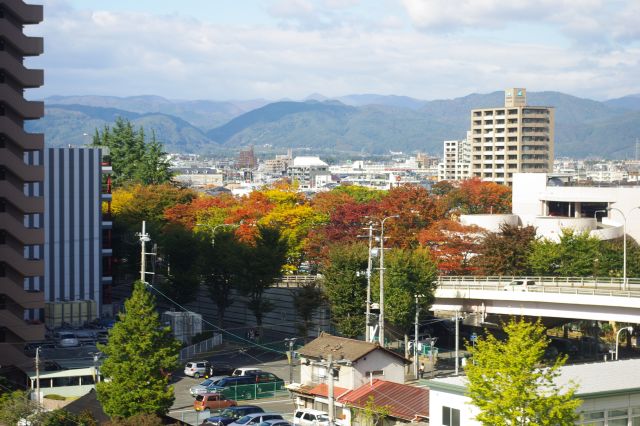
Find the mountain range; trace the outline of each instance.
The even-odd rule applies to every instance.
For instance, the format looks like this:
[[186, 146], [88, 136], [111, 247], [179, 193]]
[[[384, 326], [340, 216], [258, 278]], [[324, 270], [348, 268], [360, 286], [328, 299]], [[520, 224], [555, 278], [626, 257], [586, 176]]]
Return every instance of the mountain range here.
[[[310, 95], [303, 101], [281, 100], [213, 101], [203, 100], [189, 101], [171, 100], [156, 96], [114, 97], [106, 96], [56, 96], [45, 99], [45, 118], [27, 124], [28, 131], [43, 132], [48, 146], [83, 145], [90, 142], [95, 131], [111, 125], [117, 117], [126, 118], [149, 133], [154, 132], [168, 152], [211, 153], [223, 149], [236, 149], [250, 145], [269, 145], [276, 148], [306, 148], [316, 152], [339, 151], [366, 154], [383, 154], [390, 150], [410, 152], [419, 151], [441, 156], [443, 140], [463, 138], [469, 126], [471, 109], [504, 105], [503, 91], [486, 94], [473, 94], [455, 99], [427, 101], [401, 96], [366, 94], [329, 98], [319, 94]], [[640, 95], [632, 95], [602, 102], [555, 92], [527, 92], [528, 105], [552, 106], [556, 109], [555, 155], [573, 157], [634, 158], [636, 138], [640, 138]]]

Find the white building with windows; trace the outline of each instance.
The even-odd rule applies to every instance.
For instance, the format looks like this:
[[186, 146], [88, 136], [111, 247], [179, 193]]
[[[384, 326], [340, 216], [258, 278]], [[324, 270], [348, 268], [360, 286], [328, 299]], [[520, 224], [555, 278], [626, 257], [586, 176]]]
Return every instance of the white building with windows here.
[[[573, 365], [561, 367], [559, 376], [556, 380], [557, 385], [566, 389], [573, 381], [577, 386], [576, 397], [583, 401], [577, 410], [579, 417], [577, 425], [601, 426], [636, 425], [640, 423], [640, 359], [610, 362]], [[475, 419], [478, 409], [465, 394], [467, 382], [465, 375], [431, 380], [427, 383], [430, 389], [429, 400], [429, 424], [440, 426], [481, 426]]]
[[463, 225], [475, 225], [496, 233], [502, 223], [525, 226], [534, 226], [537, 231], [537, 236], [558, 242], [564, 229], [571, 229], [578, 233], [587, 233], [602, 240], [608, 240], [622, 237], [624, 231], [636, 241], [640, 241], [640, 186], [591, 186], [576, 184], [542, 173], [516, 173], [513, 177], [512, 204], [512, 214], [494, 215], [487, 214], [475, 215], [461, 215], [460, 220]]
[[471, 132], [468, 130], [466, 139], [444, 141], [443, 146], [443, 161], [438, 164], [438, 181], [456, 181], [468, 179], [470, 177], [471, 157]]
[[323, 161], [318, 157], [314, 156], [304, 156], [300, 157], [295, 157], [292, 162], [291, 162], [287, 171], [287, 176], [293, 181], [298, 183], [300, 189], [315, 189], [323, 186], [330, 182], [331, 182], [331, 175], [328, 164]]

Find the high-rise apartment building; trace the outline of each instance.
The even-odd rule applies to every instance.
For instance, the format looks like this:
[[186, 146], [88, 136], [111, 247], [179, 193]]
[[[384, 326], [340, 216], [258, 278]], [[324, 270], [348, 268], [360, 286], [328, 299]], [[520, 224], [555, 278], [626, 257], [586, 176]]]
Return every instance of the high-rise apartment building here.
[[[108, 208], [111, 198], [108, 172], [112, 169], [101, 162], [101, 148], [47, 148], [44, 157], [45, 177], [44, 195], [46, 203], [44, 215], [45, 233], [44, 246], [45, 272], [44, 276], [45, 318], [47, 326], [52, 328], [66, 323], [78, 326], [102, 316], [104, 302], [110, 303], [108, 289], [111, 283], [110, 261], [111, 255], [111, 224]], [[102, 211], [103, 203], [107, 208], [104, 217]]]
[[505, 107], [474, 109], [471, 113], [471, 177], [478, 177], [482, 180], [511, 185], [515, 172], [536, 173], [552, 173], [554, 149], [554, 109], [550, 107], [526, 105], [526, 88], [513, 88], [505, 90]]
[[468, 131], [466, 139], [458, 140], [443, 141], [443, 150], [444, 154], [442, 162], [438, 164], [438, 181], [448, 180], [449, 181], [456, 181], [468, 179], [470, 177], [471, 153], [470, 138], [471, 140], [471, 132]]
[[24, 100], [23, 89], [39, 87], [43, 84], [43, 71], [24, 68], [23, 57], [40, 55], [43, 51], [43, 39], [39, 37], [26, 37], [23, 32], [23, 25], [41, 23], [43, 16], [42, 6], [25, 4], [22, 0], [1, 0], [0, 5], [0, 365], [19, 364], [26, 360], [22, 350], [25, 341], [40, 340], [44, 338], [43, 312], [44, 302], [42, 287], [44, 268], [42, 246], [44, 241], [43, 222], [44, 202], [42, 190], [44, 174], [42, 159], [45, 137], [41, 134], [32, 134], [24, 132], [24, 120], [40, 119], [44, 114], [44, 103]]

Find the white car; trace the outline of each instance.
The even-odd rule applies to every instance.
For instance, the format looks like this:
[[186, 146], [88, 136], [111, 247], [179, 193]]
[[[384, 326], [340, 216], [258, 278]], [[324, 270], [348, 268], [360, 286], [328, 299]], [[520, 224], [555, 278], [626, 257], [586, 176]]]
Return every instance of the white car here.
[[516, 280], [512, 281], [504, 286], [502, 290], [509, 291], [524, 292], [529, 291], [529, 289], [536, 286], [536, 282], [534, 280], [524, 279]]
[[56, 334], [57, 345], [60, 347], [76, 347], [80, 345], [79, 340], [75, 334], [66, 332]]
[[329, 426], [329, 420], [328, 413], [319, 410], [303, 408], [295, 411], [293, 419], [293, 424], [303, 426]]
[[234, 377], [238, 376], [242, 376], [253, 375], [262, 372], [261, 368], [255, 367], [243, 367], [241, 368], [237, 368], [232, 372], [232, 376]]

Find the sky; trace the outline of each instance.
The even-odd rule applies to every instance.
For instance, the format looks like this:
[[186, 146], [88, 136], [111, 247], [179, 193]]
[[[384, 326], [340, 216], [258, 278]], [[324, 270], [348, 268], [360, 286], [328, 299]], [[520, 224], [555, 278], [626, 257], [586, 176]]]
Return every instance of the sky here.
[[303, 99], [313, 93], [331, 97], [353, 94], [403, 95], [426, 100], [454, 98], [472, 93], [488, 93], [510, 87], [526, 87], [528, 91], [559, 91], [581, 97], [602, 100], [640, 93], [640, 0], [172, 0], [26, 0], [44, 5], [44, 23], [24, 28], [28, 35], [45, 37], [45, 54], [25, 61], [28, 67], [45, 69], [45, 87], [29, 90], [28, 97], [34, 99], [57, 95], [100, 95], [123, 96], [156, 95], [172, 99], [196, 100]]

